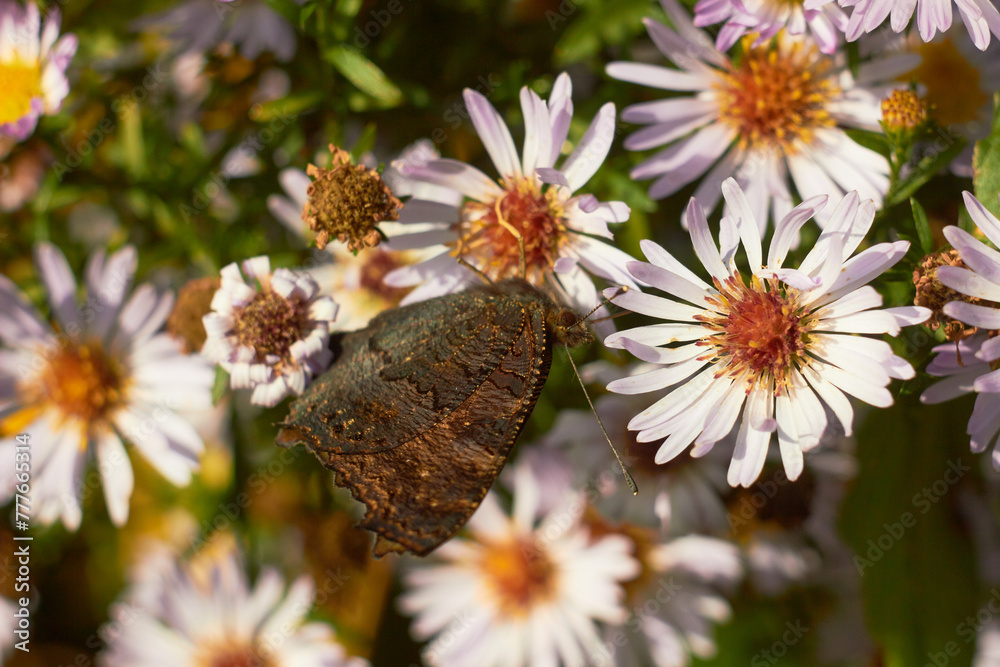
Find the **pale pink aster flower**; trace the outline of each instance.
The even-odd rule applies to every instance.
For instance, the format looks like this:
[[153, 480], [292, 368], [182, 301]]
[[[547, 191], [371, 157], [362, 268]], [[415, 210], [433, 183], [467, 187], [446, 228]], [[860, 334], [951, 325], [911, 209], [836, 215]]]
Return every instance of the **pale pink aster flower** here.
[[626, 619], [621, 583], [637, 575], [640, 567], [631, 554], [634, 544], [622, 534], [593, 538], [581, 517], [587, 505], [584, 496], [563, 485], [556, 503], [543, 503], [543, 496], [552, 496], [551, 480], [545, 472], [520, 463], [513, 468], [513, 507], [510, 516], [502, 510], [496, 494], [491, 491], [467, 524], [468, 536], [456, 538], [440, 546], [428, 560], [420, 562], [403, 575], [406, 591], [400, 601], [404, 611], [415, 616], [410, 632], [420, 640], [433, 638], [423, 654], [427, 663], [435, 666], [562, 665], [582, 667], [600, 647], [597, 622], [620, 623]]
[[15, 485], [15, 434], [29, 433], [32, 467], [31, 485], [32, 519], [43, 526], [60, 520], [72, 531], [80, 526], [84, 471], [93, 452], [96, 458], [109, 515], [118, 526], [126, 524], [135, 477], [123, 441], [127, 440], [169, 481], [181, 487], [189, 482], [204, 446], [195, 429], [175, 412], [211, 406], [212, 366], [196, 355], [183, 355], [179, 341], [159, 331], [173, 306], [173, 294], [158, 295], [151, 284], [142, 284], [126, 299], [137, 265], [137, 252], [130, 245], [107, 257], [102, 250], [92, 256], [86, 268], [87, 301], [79, 305], [76, 299], [77, 284], [65, 257], [55, 246], [44, 243], [36, 245], [35, 256], [57, 325], [55, 331], [44, 322], [8, 278], [0, 276], [0, 376], [0, 493], [4, 503], [13, 496]]
[[[660, 0], [676, 29], [650, 19], [645, 20], [651, 39], [676, 68], [633, 62], [610, 62], [605, 71], [614, 78], [683, 94], [675, 97], [632, 105], [623, 111], [622, 120], [647, 126], [625, 138], [626, 149], [643, 150], [666, 146], [631, 170], [633, 180], [655, 178], [649, 191], [651, 197], [661, 200], [702, 177], [694, 195], [708, 211], [719, 203], [719, 186], [726, 178], [734, 176], [746, 194], [762, 233], [767, 224], [769, 208], [775, 221], [785, 216], [794, 204], [789, 180], [803, 200], [824, 193], [838, 200], [848, 191], [857, 190], [864, 199], [872, 199], [878, 204], [889, 187], [889, 162], [881, 155], [852, 141], [845, 131], [846, 127], [880, 131], [880, 100], [890, 87], [878, 84], [912, 67], [918, 57], [908, 53], [861, 63], [854, 78], [842, 51], [830, 56], [820, 54], [813, 42], [780, 38], [775, 45], [748, 49], [737, 65], [715, 48], [705, 33], [697, 29], [676, 0]], [[832, 206], [816, 215], [822, 225], [831, 212]]]
[[[710, 286], [652, 241], [641, 243], [649, 263], [634, 261], [627, 266], [632, 275], [687, 303], [634, 291], [608, 297], [621, 307], [668, 321], [613, 334], [604, 341], [607, 346], [626, 349], [643, 361], [662, 365], [655, 370], [609, 383], [608, 390], [629, 395], [676, 387], [628, 423], [640, 442], [663, 441], [653, 459], [658, 463], [668, 462], [693, 443], [692, 456], [702, 456], [731, 431], [743, 411], [727, 481], [733, 486], [753, 484], [763, 466], [771, 437], [775, 430], [787, 477], [795, 480], [803, 469], [803, 452], [818, 445], [827, 425], [826, 402], [849, 436], [854, 414], [846, 393], [881, 408], [892, 404], [889, 379], [914, 377], [913, 368], [884, 341], [850, 334], [898, 334], [901, 326], [922, 322], [931, 314], [927, 308], [908, 307], [874, 310], [883, 303], [881, 295], [867, 284], [902, 258], [910, 244], [904, 241], [879, 244], [851, 257], [874, 221], [875, 202], [861, 202], [856, 192], [848, 195], [836, 206], [830, 221], [798, 269], [782, 266], [798, 230], [825, 205], [826, 197], [810, 198], [777, 223], [766, 259], [762, 252], [759, 228], [746, 197], [734, 180], [728, 178], [721, 188], [732, 216], [722, 217], [719, 248], [712, 237], [701, 205], [692, 198], [686, 213], [695, 252], [713, 280]], [[741, 242], [750, 268], [749, 284], [736, 267], [735, 256]]]
[[716, 46], [719, 51], [727, 51], [746, 34], [757, 34], [753, 46], [759, 46], [776, 35], [783, 29], [793, 36], [809, 34], [823, 53], [832, 54], [838, 46], [839, 35], [846, 31], [848, 17], [837, 5], [825, 6], [819, 9], [805, 9], [800, 2], [784, 0], [699, 0], [695, 7], [694, 26], [703, 27], [725, 22], [716, 39]]
[[288, 587], [279, 571], [264, 567], [253, 586], [248, 580], [241, 557], [234, 547], [202, 551], [190, 562], [173, 561], [149, 572], [150, 577], [135, 583], [111, 609], [111, 623], [100, 631], [107, 640], [107, 647], [97, 658], [101, 667], [175, 667], [181, 665], [253, 665], [263, 667], [364, 667], [368, 661], [346, 655], [330, 625], [305, 620], [315, 601], [316, 585], [310, 577], [302, 575]]
[[247, 284], [235, 262], [221, 270], [222, 282], [212, 301], [212, 311], [203, 318], [207, 338], [201, 353], [221, 365], [230, 375], [231, 387], [235, 389], [253, 389], [251, 403], [272, 407], [289, 395], [300, 395], [312, 378], [328, 368], [332, 360], [332, 353], [328, 348], [331, 324], [336, 318], [338, 307], [331, 297], [319, 295], [319, 285], [309, 276], [281, 268], [271, 271], [267, 256], [259, 256], [242, 262], [243, 274], [258, 285]]
[[[978, 394], [968, 428], [973, 452], [980, 453], [992, 446], [992, 461], [994, 469], [1000, 471], [1000, 448], [996, 447], [997, 437], [1000, 432], [1000, 370], [995, 370], [1000, 354], [1000, 337], [981, 333], [958, 343], [947, 343], [933, 349], [938, 354], [927, 368], [929, 374], [947, 378], [925, 389], [920, 398], [923, 403], [938, 403], [974, 391]], [[966, 295], [995, 303], [1000, 302], [1000, 253], [958, 227], [949, 225], [944, 231], [945, 237], [958, 252], [967, 267], [941, 266], [936, 271], [937, 279], [947, 287]], [[945, 304], [944, 313], [954, 319], [987, 332], [1000, 331], [1000, 308], [958, 301]], [[1000, 245], [1000, 220], [986, 209], [971, 193], [965, 192], [964, 197], [967, 210], [980, 231], [996, 246]]]
[[[931, 41], [939, 29], [942, 33], [951, 27], [953, 18], [953, 1], [956, 6], [973, 42], [981, 51], [989, 46], [992, 34], [1000, 36], [1000, 12], [990, 0], [837, 0], [840, 6], [853, 8], [845, 33], [847, 41], [856, 41], [863, 33], [871, 33], [889, 17], [891, 29], [898, 33], [905, 30], [916, 9], [918, 31], [923, 41]], [[817, 10], [834, 1], [832, 0], [805, 0], [805, 9]]]
[[556, 168], [573, 114], [570, 77], [562, 73], [556, 80], [547, 103], [528, 87], [522, 88], [520, 96], [526, 131], [521, 157], [501, 116], [482, 94], [466, 88], [463, 95], [472, 121], [500, 177], [497, 182], [473, 166], [455, 160], [416, 155], [393, 164], [399, 175], [415, 184], [436, 187], [437, 193], [415, 192], [400, 212], [400, 224], [384, 226], [394, 249], [434, 247], [434, 256], [416, 266], [399, 268], [386, 277], [388, 284], [398, 287], [418, 286], [402, 301], [405, 305], [459, 290], [482, 279], [455, 260], [463, 259], [493, 280], [519, 276], [520, 252], [512, 228], [524, 238], [527, 280], [537, 287], [549, 287], [557, 298], [578, 312], [586, 313], [600, 303], [591, 274], [614, 284], [637, 286], [619, 267], [631, 257], [596, 237], [614, 238], [607, 225], [628, 219], [630, 208], [620, 201], [601, 203], [592, 195], [578, 193], [602, 164], [614, 139], [615, 107], [611, 102], [604, 105], [571, 154]]
[[18, 2], [3, 0], [0, 4], [0, 79], [3, 83], [3, 91], [0, 97], [0, 135], [22, 140], [32, 134], [41, 115], [51, 115], [57, 113], [69, 91], [69, 83], [65, 72], [77, 49], [77, 38], [70, 33], [59, 38], [60, 14], [56, 7], [49, 10], [43, 26], [37, 5], [29, 1], [25, 7]]

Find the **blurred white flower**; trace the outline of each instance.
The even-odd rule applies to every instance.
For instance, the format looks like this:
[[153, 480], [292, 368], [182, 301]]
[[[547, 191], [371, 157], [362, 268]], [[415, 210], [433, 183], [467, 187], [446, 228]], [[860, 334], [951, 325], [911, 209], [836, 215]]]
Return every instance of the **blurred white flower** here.
[[364, 659], [348, 657], [329, 625], [305, 620], [315, 600], [315, 583], [304, 574], [288, 587], [277, 569], [264, 568], [251, 587], [235, 547], [201, 551], [189, 563], [170, 560], [167, 549], [159, 554], [156, 568], [147, 568], [110, 610], [111, 621], [102, 631], [108, 646], [97, 658], [102, 667], [176, 667], [180, 665], [251, 665], [263, 667], [363, 667], [368, 664]]
[[79, 304], [76, 299], [77, 283], [62, 252], [50, 243], [38, 243], [34, 254], [57, 325], [54, 331], [44, 322], [10, 280], [0, 275], [0, 368], [0, 495], [4, 502], [13, 496], [15, 484], [15, 434], [30, 433], [32, 518], [45, 525], [60, 520], [73, 531], [81, 522], [80, 495], [85, 487], [83, 477], [93, 447], [110, 518], [117, 526], [126, 523], [135, 478], [122, 439], [131, 442], [156, 469], [175, 485], [185, 486], [198, 465], [203, 443], [194, 428], [174, 411], [210, 407], [213, 375], [210, 365], [199, 356], [182, 354], [180, 343], [167, 334], [157, 334], [173, 306], [173, 294], [158, 295], [151, 284], [142, 284], [126, 299], [138, 263], [135, 248], [128, 246], [107, 257], [102, 249], [92, 255], [86, 269], [87, 302]]
[[[490, 493], [467, 524], [468, 537], [457, 537], [438, 548], [427, 561], [419, 562], [403, 576], [407, 590], [401, 599], [402, 610], [415, 616], [411, 630], [418, 640], [433, 638], [423, 654], [430, 665], [491, 667], [501, 665], [555, 665], [582, 666], [601, 647], [596, 622], [619, 623], [625, 620], [621, 582], [634, 578], [640, 568], [631, 554], [633, 544], [621, 534], [593, 538], [582, 518], [587, 503], [582, 494], [558, 484], [552, 489], [552, 479], [569, 479], [555, 471], [519, 463], [510, 471], [513, 478], [513, 507], [510, 516], [502, 510], [495, 491]], [[542, 503], [543, 496], [548, 496], [551, 502]]]

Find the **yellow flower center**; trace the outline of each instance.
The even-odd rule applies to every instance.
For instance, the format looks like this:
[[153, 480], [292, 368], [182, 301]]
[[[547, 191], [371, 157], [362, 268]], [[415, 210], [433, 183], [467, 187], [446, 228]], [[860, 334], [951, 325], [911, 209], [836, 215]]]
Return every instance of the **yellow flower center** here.
[[512, 617], [525, 617], [537, 605], [552, 598], [556, 591], [558, 572], [543, 546], [528, 538], [488, 544], [478, 564], [503, 614]]
[[908, 82], [913, 79], [925, 85], [927, 90], [926, 101], [932, 108], [934, 117], [940, 125], [947, 126], [971, 122], [977, 119], [981, 108], [986, 104], [989, 98], [982, 90], [980, 71], [962, 55], [948, 37], [939, 41], [928, 43], [920, 43], [916, 50], [922, 58], [921, 65], [899, 78]]
[[[25, 408], [8, 418], [16, 422], [30, 417], [46, 406], [55, 408], [64, 420], [74, 420], [89, 426], [109, 420], [111, 414], [126, 403], [127, 383], [127, 371], [121, 361], [108, 354], [99, 341], [92, 341], [88, 343], [68, 345], [50, 357], [42, 371], [27, 384], [20, 388]], [[7, 431], [10, 425], [5, 422], [3, 431]]]
[[4, 91], [0, 96], [0, 124], [10, 123], [19, 120], [30, 112], [32, 99], [42, 95], [40, 69], [38, 63], [29, 64], [15, 58], [12, 62], [0, 62], [0, 91]]
[[715, 85], [721, 121], [727, 123], [737, 131], [740, 148], [778, 148], [787, 153], [796, 151], [798, 145], [812, 143], [815, 129], [833, 126], [834, 122], [827, 109], [831, 100], [840, 93], [832, 74], [833, 63], [831, 59], [820, 55], [816, 47], [799, 42], [790, 42], [774, 48], [766, 46], [747, 49], [739, 65], [732, 65], [729, 71], [721, 74], [721, 80]]
[[807, 364], [806, 351], [810, 342], [810, 331], [817, 322], [797, 304], [797, 291], [790, 289], [786, 291], [775, 288], [753, 276], [749, 287], [744, 282], [738, 272], [723, 283], [715, 281], [719, 294], [711, 300], [719, 313], [709, 316], [695, 317], [716, 333], [696, 344], [712, 347], [712, 352], [705, 357], [722, 366], [715, 376], [743, 377], [747, 390], [773, 382], [775, 395], [780, 395], [789, 386], [791, 370]]
[[475, 201], [466, 203], [462, 212], [462, 220], [458, 225], [459, 238], [453, 253], [480, 269], [494, 281], [510, 277], [520, 277], [520, 251], [517, 239], [511, 230], [515, 230], [523, 238], [527, 275], [522, 277], [534, 284], [541, 285], [544, 272], [551, 270], [559, 255], [560, 248], [568, 239], [564, 213], [553, 188], [542, 194], [533, 179], [519, 178], [504, 182], [505, 192], [490, 205]]

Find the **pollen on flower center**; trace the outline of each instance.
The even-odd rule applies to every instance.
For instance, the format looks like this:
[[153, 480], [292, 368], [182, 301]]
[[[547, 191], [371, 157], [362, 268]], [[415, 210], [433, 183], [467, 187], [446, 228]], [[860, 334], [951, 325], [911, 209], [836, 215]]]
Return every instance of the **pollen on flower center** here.
[[749, 288], [743, 281], [738, 272], [723, 283], [715, 282], [720, 294], [714, 301], [719, 314], [711, 317], [705, 316], [697, 318], [717, 333], [697, 343], [714, 348], [711, 356], [723, 362], [717, 376], [744, 377], [747, 390], [773, 381], [775, 395], [780, 395], [788, 385], [790, 371], [806, 362], [805, 352], [809, 342], [809, 332], [814, 324], [796, 303], [794, 291], [784, 293], [753, 276]]
[[202, 648], [200, 659], [195, 662], [198, 667], [272, 667], [273, 662], [256, 651], [254, 647], [244, 643], [233, 642], [214, 645]]
[[509, 228], [516, 230], [524, 240], [527, 281], [540, 285], [543, 272], [551, 270], [567, 237], [564, 213], [552, 189], [543, 195], [532, 180], [522, 178], [509, 180], [502, 196], [492, 203], [468, 202], [462, 210], [462, 220], [459, 224], [459, 237], [454, 253], [476, 266], [494, 280], [510, 277], [519, 277], [520, 253], [518, 241]]
[[287, 358], [291, 347], [296, 341], [304, 338], [309, 322], [308, 305], [297, 298], [286, 298], [275, 292], [269, 290], [257, 294], [251, 302], [242, 308], [233, 309], [233, 332], [239, 345], [254, 349], [259, 362], [272, 355], [283, 359]]
[[40, 375], [38, 384], [27, 391], [33, 402], [47, 402], [55, 407], [65, 417], [78, 419], [89, 424], [104, 418], [125, 402], [126, 371], [117, 360], [110, 356], [98, 342], [66, 346], [52, 357]]
[[374, 249], [365, 259], [360, 269], [360, 286], [369, 293], [382, 298], [391, 303], [398, 303], [407, 292], [407, 288], [396, 288], [385, 284], [384, 277], [390, 272], [404, 265], [399, 256], [393, 253], [378, 249]]
[[786, 46], [774, 48], [763, 47], [748, 49], [740, 63], [721, 75], [721, 81], [716, 85], [720, 119], [737, 129], [741, 148], [780, 148], [787, 152], [795, 151], [797, 142], [811, 143], [815, 129], [833, 126], [834, 122], [828, 111], [828, 103], [839, 91], [829, 72], [833, 61], [820, 55], [815, 46], [793, 43]]
[[525, 616], [540, 602], [550, 599], [556, 592], [557, 571], [547, 552], [529, 538], [521, 540], [514, 539], [507, 542], [489, 543], [480, 563], [481, 569], [503, 612], [510, 616]]
[[38, 64], [27, 64], [15, 59], [13, 62], [0, 63], [0, 90], [4, 91], [0, 98], [0, 124], [14, 122], [25, 116], [31, 109], [32, 100], [42, 95], [40, 70]]

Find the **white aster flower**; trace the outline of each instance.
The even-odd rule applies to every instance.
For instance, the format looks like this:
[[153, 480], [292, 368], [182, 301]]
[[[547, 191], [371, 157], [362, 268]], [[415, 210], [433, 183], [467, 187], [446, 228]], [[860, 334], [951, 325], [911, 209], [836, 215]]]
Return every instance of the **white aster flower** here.
[[520, 96], [526, 131], [521, 157], [501, 116], [482, 94], [466, 89], [463, 96], [471, 119], [500, 177], [498, 183], [470, 164], [423, 155], [393, 163], [399, 174], [412, 182], [437, 187], [437, 193], [415, 192], [400, 212], [399, 224], [383, 223], [393, 249], [436, 247], [433, 257], [415, 266], [396, 269], [385, 278], [390, 285], [401, 287], [420, 285], [403, 300], [404, 305], [459, 290], [482, 279], [455, 260], [462, 259], [494, 280], [519, 276], [521, 255], [514, 231], [524, 239], [527, 280], [536, 286], [551, 288], [562, 302], [585, 314], [600, 302], [589, 273], [615, 284], [637, 286], [620, 267], [630, 256], [595, 237], [614, 238], [606, 225], [627, 220], [630, 210], [623, 201], [601, 203], [592, 195], [577, 194], [580, 188], [594, 175], [605, 159], [614, 136], [615, 108], [611, 102], [604, 105], [572, 153], [555, 169], [572, 120], [571, 80], [563, 73], [556, 80], [547, 104], [528, 87], [522, 88]]
[[[825, 204], [826, 197], [808, 199], [777, 224], [765, 261], [758, 226], [746, 197], [732, 178], [721, 187], [732, 216], [722, 217], [719, 248], [712, 237], [702, 208], [693, 198], [686, 210], [694, 249], [714, 282], [710, 286], [652, 241], [642, 243], [648, 261], [628, 264], [632, 275], [685, 302], [629, 291], [611, 299], [624, 308], [669, 321], [610, 335], [604, 344], [628, 350], [643, 361], [663, 365], [655, 370], [608, 384], [612, 392], [630, 394], [675, 388], [628, 423], [640, 442], [663, 441], [653, 459], [658, 463], [668, 462], [693, 443], [692, 456], [702, 456], [729, 433], [743, 411], [728, 479], [732, 486], [753, 484], [763, 467], [772, 433], [776, 432], [787, 477], [796, 479], [803, 469], [803, 452], [818, 445], [828, 422], [823, 402], [831, 408], [848, 436], [852, 433], [853, 410], [845, 393], [878, 407], [891, 406], [890, 378], [908, 379], [915, 374], [910, 364], [893, 354], [888, 342], [850, 334], [898, 334], [901, 326], [923, 322], [932, 312], [926, 308], [908, 307], [873, 310], [882, 304], [882, 296], [868, 283], [902, 258], [910, 245], [907, 241], [879, 244], [851, 257], [874, 221], [875, 205], [852, 192], [839, 203], [825, 229], [798, 269], [782, 267], [797, 231]], [[749, 284], [736, 266], [735, 256], [741, 242], [750, 268]]]
[[18, 2], [0, 0], [0, 79], [3, 91], [0, 97], [0, 136], [23, 140], [32, 134], [41, 115], [51, 115], [58, 112], [69, 90], [66, 70], [77, 49], [77, 39], [72, 33], [59, 37], [60, 14], [57, 8], [50, 9], [42, 26], [38, 7], [32, 1], [23, 6]]
[[57, 325], [56, 331], [47, 326], [7, 277], [0, 276], [0, 363], [0, 493], [5, 501], [13, 496], [15, 481], [15, 435], [27, 432], [31, 448], [33, 519], [44, 525], [60, 520], [72, 531], [80, 526], [83, 475], [93, 447], [110, 518], [117, 526], [126, 523], [135, 478], [122, 439], [130, 441], [156, 469], [175, 485], [185, 486], [198, 465], [203, 443], [193, 427], [174, 412], [209, 407], [213, 375], [210, 365], [198, 356], [181, 354], [181, 344], [167, 334], [157, 334], [172, 309], [173, 294], [158, 295], [152, 285], [142, 284], [125, 300], [136, 269], [137, 253], [130, 245], [107, 258], [102, 250], [92, 256], [85, 271], [88, 297], [85, 304], [76, 303], [76, 282], [64, 255], [53, 244], [37, 244], [35, 256]]
[[694, 25], [700, 27], [710, 26], [725, 21], [716, 39], [716, 46], [719, 51], [727, 51], [746, 34], [757, 34], [753, 46], [759, 46], [785, 29], [789, 35], [796, 36], [810, 34], [823, 53], [831, 54], [837, 49], [840, 34], [846, 31], [848, 17], [836, 4], [814, 9], [805, 9], [801, 2], [785, 0], [699, 0], [695, 7]]
[[[626, 149], [641, 150], [667, 146], [631, 170], [633, 180], [655, 178], [649, 196], [661, 200], [705, 175], [693, 195], [711, 212], [719, 201], [719, 185], [728, 177], [734, 176], [746, 193], [762, 234], [767, 224], [769, 208], [778, 221], [792, 208], [791, 180], [802, 200], [825, 193], [837, 199], [853, 189], [879, 204], [889, 185], [890, 164], [883, 156], [850, 140], [844, 128], [858, 128], [880, 132], [880, 100], [889, 88], [875, 84], [913, 67], [917, 57], [910, 54], [866, 62], [858, 66], [856, 79], [850, 72], [844, 52], [823, 56], [811, 42], [779, 38], [776, 43], [745, 50], [738, 65], [717, 50], [674, 0], [660, 0], [677, 29], [673, 30], [649, 18], [645, 22], [652, 40], [677, 69], [642, 63], [612, 62], [605, 71], [613, 78], [688, 95], [632, 105], [623, 111], [622, 120], [647, 126], [625, 138]], [[832, 209], [820, 211], [816, 220], [824, 224]]]
[[326, 370], [332, 360], [332, 353], [328, 348], [330, 328], [339, 308], [330, 296], [320, 296], [318, 284], [310, 277], [281, 268], [271, 271], [267, 256], [259, 256], [242, 262], [243, 273], [259, 286], [248, 285], [235, 262], [221, 270], [222, 282], [212, 301], [212, 311], [203, 318], [207, 338], [201, 353], [221, 365], [231, 375], [231, 387], [235, 389], [253, 389], [251, 403], [273, 407], [286, 396], [301, 394], [313, 376]]
[[222, 44], [234, 44], [239, 46], [240, 54], [251, 61], [264, 52], [272, 52], [277, 60], [284, 62], [291, 60], [296, 50], [295, 30], [282, 16], [269, 7], [264, 0], [241, 0], [237, 2], [227, 2], [223, 0], [188, 0], [160, 13], [145, 17], [134, 23], [137, 29], [168, 29], [171, 38], [179, 42], [184, 51], [206, 52]]
[[[427, 253], [419, 251], [394, 251], [387, 242], [373, 248], [364, 248], [355, 253], [350, 252], [341, 242], [327, 243], [323, 251], [315, 250], [309, 266], [302, 269], [318, 283], [321, 293], [337, 295], [341, 315], [330, 327], [331, 331], [346, 331], [362, 328], [376, 315], [389, 308], [399, 305], [408, 290], [385, 285], [384, 277], [394, 269], [416, 263]], [[280, 172], [279, 180], [287, 196], [270, 195], [266, 202], [273, 215], [297, 236], [304, 240], [314, 237], [302, 217], [302, 211], [307, 199], [307, 189], [312, 180], [302, 169], [291, 167]]]
[[594, 666], [613, 665], [628, 667], [635, 665], [654, 665], [658, 667], [682, 667], [690, 664], [693, 656], [705, 660], [715, 656], [714, 626], [730, 619], [732, 609], [719, 591], [732, 588], [743, 577], [739, 549], [730, 542], [700, 535], [690, 535], [658, 543], [634, 528], [625, 526], [622, 530], [634, 540], [643, 570], [639, 576], [627, 585], [630, 616], [627, 622], [605, 629], [603, 646], [590, 657]]
[[[863, 33], [870, 33], [877, 28], [889, 17], [892, 31], [899, 33], [905, 30], [916, 9], [918, 31], [923, 41], [931, 41], [939, 29], [942, 33], [951, 27], [953, 18], [953, 2], [957, 7], [968, 32], [977, 48], [984, 50], [990, 45], [991, 33], [1000, 37], [1000, 10], [989, 0], [837, 0], [840, 7], [853, 7], [845, 32], [848, 41], [857, 40]], [[808, 9], [820, 9], [834, 0], [806, 0], [804, 6]]]
[[596, 622], [619, 623], [625, 620], [621, 582], [633, 578], [640, 568], [631, 555], [633, 544], [621, 534], [594, 538], [581, 520], [586, 504], [582, 495], [563, 486], [560, 501], [543, 513], [542, 496], [552, 491], [547, 474], [543, 479], [527, 465], [519, 464], [513, 469], [513, 509], [510, 516], [504, 513], [494, 492], [489, 493], [467, 525], [469, 536], [456, 538], [438, 548], [429, 560], [416, 565], [403, 576], [407, 590], [401, 599], [403, 611], [416, 616], [410, 631], [419, 639], [433, 638], [423, 656], [430, 665], [491, 667], [564, 664], [571, 667], [582, 666], [601, 647]]
[[362, 667], [368, 663], [362, 659], [348, 657], [329, 626], [318, 622], [304, 622], [315, 600], [315, 583], [307, 576], [301, 576], [288, 588], [278, 570], [264, 567], [253, 586], [249, 583], [237, 550], [233, 549], [200, 551], [192, 562], [174, 562], [149, 573], [156, 578], [135, 582], [142, 592], [136, 596], [130, 588], [111, 610], [111, 623], [100, 631], [108, 645], [98, 659], [101, 667], [175, 667], [181, 665], [253, 665], [259, 667]]
[[[635, 433], [627, 429], [628, 420], [648, 405], [647, 399], [641, 395], [624, 395], [608, 393], [594, 400], [594, 407], [646, 501], [638, 502], [626, 488], [625, 480], [615, 456], [589, 410], [560, 410], [553, 426], [542, 439], [541, 445], [566, 455], [573, 461], [574, 482], [579, 486], [591, 484], [597, 495], [594, 503], [604, 516], [616, 521], [627, 521], [644, 526], [658, 527], [662, 533], [684, 534], [697, 531], [712, 532], [726, 528], [726, 511], [722, 496], [729, 491], [726, 481], [726, 455], [717, 448], [703, 458], [678, 457], [666, 465], [656, 465], [653, 460], [654, 451], [646, 444], [636, 442]], [[581, 377], [587, 382], [599, 382], [604, 385], [614, 380], [655, 368], [653, 364], [633, 364], [622, 368], [598, 361], [580, 368]]]
[[[927, 388], [920, 398], [923, 403], [937, 403], [974, 391], [978, 394], [968, 428], [973, 452], [980, 453], [993, 445], [992, 460], [994, 469], [1000, 471], [1000, 448], [995, 447], [1000, 429], [1000, 370], [996, 370], [1000, 352], [1000, 337], [995, 335], [1000, 325], [1000, 253], [955, 225], [944, 229], [945, 237], [958, 252], [967, 268], [952, 266], [939, 266], [935, 276], [945, 286], [967, 296], [992, 302], [988, 305], [956, 301], [946, 304], [943, 310], [947, 316], [982, 330], [973, 337], [957, 343], [949, 343], [933, 348], [937, 355], [927, 369], [929, 374], [948, 378]], [[981, 204], [971, 193], [965, 192], [964, 197], [967, 210], [980, 231], [996, 246], [1000, 244], [1000, 221]]]

